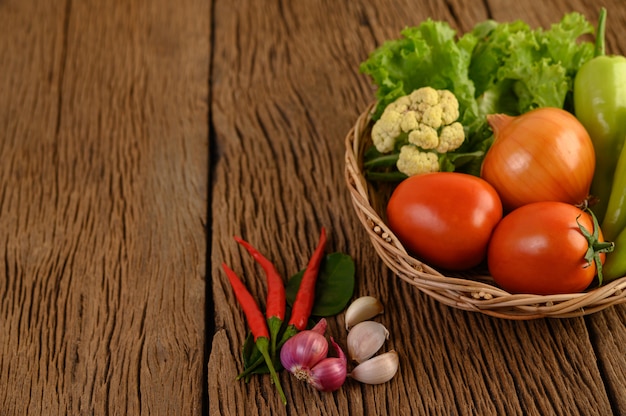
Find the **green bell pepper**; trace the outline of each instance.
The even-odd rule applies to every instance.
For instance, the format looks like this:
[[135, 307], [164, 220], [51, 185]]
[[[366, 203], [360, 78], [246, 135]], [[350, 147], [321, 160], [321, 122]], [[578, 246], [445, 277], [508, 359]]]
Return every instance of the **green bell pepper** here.
[[617, 162], [612, 180], [610, 196], [608, 200], [607, 208], [605, 214], [601, 227], [605, 239], [612, 240], [616, 238], [626, 227], [626, 146], [624, 146], [621, 151]]
[[601, 227], [605, 240], [614, 242], [614, 248], [613, 252], [607, 253], [603, 271], [604, 277], [604, 281], [607, 282], [626, 275], [626, 146], [624, 146], [620, 154], [617, 164], [612, 184], [612, 188], [605, 217]]
[[606, 254], [606, 259], [602, 269], [603, 271], [603, 280], [605, 283], [621, 277], [626, 276], [626, 229], [624, 229], [617, 237], [614, 241], [614, 251]]
[[[615, 186], [615, 179], [621, 183], [618, 187], [626, 187], [626, 181], [623, 176], [616, 175], [616, 167], [626, 136], [626, 56], [605, 56], [605, 33], [606, 9], [602, 8], [600, 12], [599, 22], [596, 31], [596, 44], [595, 57], [583, 64], [576, 75], [574, 83], [574, 107], [576, 116], [588, 131], [593, 142], [596, 155], [596, 165], [590, 193], [597, 201], [591, 208], [598, 219], [602, 223], [606, 215], [610, 196]], [[616, 233], [607, 237], [614, 238]]]

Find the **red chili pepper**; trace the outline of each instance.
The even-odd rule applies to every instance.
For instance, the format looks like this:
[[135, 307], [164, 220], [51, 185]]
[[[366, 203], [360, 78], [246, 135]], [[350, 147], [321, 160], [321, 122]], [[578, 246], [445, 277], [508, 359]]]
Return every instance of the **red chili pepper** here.
[[233, 289], [234, 294], [243, 310], [254, 338], [257, 349], [261, 352], [270, 371], [273, 380], [279, 392], [283, 404], [286, 404], [286, 398], [278, 377], [269, 354], [269, 333], [264, 316], [251, 294], [233, 270], [228, 267], [225, 263], [221, 263], [223, 268]]
[[308, 263], [307, 267], [303, 275], [292, 309], [289, 325], [293, 325], [299, 332], [306, 328], [309, 317], [312, 310], [315, 298], [315, 287], [322, 259], [323, 259], [326, 242], [326, 235], [325, 228], [322, 227], [318, 244]]
[[276, 356], [277, 344], [277, 338], [284, 321], [286, 306], [286, 298], [285, 287], [282, 278], [277, 271], [273, 263], [264, 256], [255, 248], [250, 243], [236, 236], [233, 238], [248, 251], [252, 256], [261, 266], [265, 272], [267, 280], [266, 316], [270, 334], [270, 353], [273, 360]]
[[277, 271], [273, 263], [264, 256], [255, 248], [251, 244], [237, 236], [233, 238], [248, 251], [257, 262], [264, 270], [267, 280], [266, 316], [268, 319], [276, 317], [283, 321], [285, 316], [286, 302], [285, 287], [282, 278]]
[[265, 318], [262, 313], [253, 297], [239, 278], [232, 269], [231, 269], [224, 263], [221, 264], [226, 274], [233, 289], [233, 291], [246, 317], [248, 324], [256, 342], [259, 337], [265, 337], [269, 338], [269, 332], [266, 323]]

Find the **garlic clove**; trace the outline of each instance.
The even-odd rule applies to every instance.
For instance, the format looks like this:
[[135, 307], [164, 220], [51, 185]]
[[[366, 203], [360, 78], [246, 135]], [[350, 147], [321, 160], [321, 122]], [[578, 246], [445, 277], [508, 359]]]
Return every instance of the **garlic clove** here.
[[392, 379], [398, 371], [399, 365], [399, 358], [397, 352], [392, 350], [367, 360], [355, 367], [349, 375], [352, 378], [360, 382], [367, 384], [379, 384], [384, 383]]
[[347, 336], [347, 342], [348, 354], [352, 360], [360, 363], [368, 359], [378, 352], [386, 340], [389, 336], [389, 332], [384, 325], [374, 321], [363, 321], [354, 326]]
[[351, 327], [361, 322], [369, 319], [379, 314], [383, 313], [384, 309], [382, 303], [377, 298], [370, 296], [362, 296], [353, 301], [345, 312], [345, 324], [347, 331]]

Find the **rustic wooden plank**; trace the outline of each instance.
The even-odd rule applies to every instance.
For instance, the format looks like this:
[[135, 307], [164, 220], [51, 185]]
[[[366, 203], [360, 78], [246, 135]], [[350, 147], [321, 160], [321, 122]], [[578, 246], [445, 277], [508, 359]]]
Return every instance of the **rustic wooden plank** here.
[[614, 414], [619, 415], [626, 414], [626, 395], [624, 390], [626, 385], [626, 344], [626, 308], [620, 307], [593, 316], [588, 319], [591, 339], [594, 346], [598, 362]]
[[[385, 39], [397, 36], [401, 29], [429, 17], [447, 20], [462, 31], [491, 16], [503, 21], [522, 17], [536, 27], [558, 21], [565, 10], [596, 11], [595, 3], [565, 0], [556, 5], [501, 2], [433, 2], [415, 7], [414, 2], [389, 0], [376, 2], [245, 2], [216, 4], [215, 59], [212, 76], [213, 94], [212, 120], [220, 156], [215, 169], [215, 195], [225, 195], [214, 199], [211, 208], [214, 215], [211, 256], [216, 329], [209, 366], [209, 374], [222, 373], [222, 377], [209, 377], [210, 414], [300, 414], [578, 414], [605, 415], [618, 408], [616, 391], [606, 393], [602, 377], [617, 388], [624, 384], [617, 372], [623, 368], [624, 356], [613, 356], [620, 346], [598, 344], [597, 337], [589, 337], [588, 321], [600, 331], [607, 328], [619, 341], [624, 330], [618, 326], [624, 306], [587, 319], [510, 322], [444, 307], [393, 276], [382, 266], [353, 213], [343, 182], [343, 138], [361, 110], [374, 98], [368, 79], [358, 73], [358, 64]], [[290, 403], [284, 410], [268, 377], [255, 377], [249, 384], [233, 381], [242, 364], [239, 354], [247, 326], [218, 265], [224, 260], [242, 275], [258, 299], [264, 299], [264, 285], [257, 268], [231, 239], [232, 234], [243, 235], [276, 261], [278, 270], [286, 277], [303, 267], [312, 250], [321, 225], [330, 230], [330, 250], [344, 251], [355, 257], [358, 273], [357, 295], [375, 294], [388, 306], [380, 320], [390, 328], [391, 338], [386, 348], [395, 348], [401, 355], [401, 371], [392, 382], [379, 386], [364, 386], [350, 381], [337, 393], [322, 394], [305, 387], [283, 373], [281, 378]], [[342, 316], [330, 320], [330, 332], [345, 345]], [[605, 352], [602, 364], [615, 370], [603, 371], [594, 362], [596, 348]], [[620, 8], [616, 1], [606, 5], [610, 10]], [[615, 27], [608, 35], [617, 43]]]
[[178, 2], [68, 2], [0, 1], [0, 60], [3, 69], [0, 78], [0, 155], [3, 161], [0, 168], [0, 392], [0, 413], [9, 415], [102, 414], [201, 414], [203, 400], [205, 272], [208, 160], [208, 79], [210, 44], [210, 3], [201, 1], [185, 0]]

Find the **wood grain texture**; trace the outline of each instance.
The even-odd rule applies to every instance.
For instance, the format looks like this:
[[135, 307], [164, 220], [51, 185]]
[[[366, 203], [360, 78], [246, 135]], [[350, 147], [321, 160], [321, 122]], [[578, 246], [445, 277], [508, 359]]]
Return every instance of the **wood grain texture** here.
[[0, 113], [0, 184], [0, 415], [110, 414], [199, 414], [202, 410], [204, 337], [206, 196], [208, 184], [208, 90], [210, 9], [204, 1], [166, 2], [71, 2], [1, 1], [0, 6], [0, 58], [2, 62]]
[[[511, 20], [522, 17], [534, 26], [548, 26], [570, 10], [588, 11], [590, 20], [598, 17], [593, 2], [563, 1], [540, 5], [523, 2], [421, 2], [419, 7], [404, 1], [354, 2], [216, 2], [216, 19], [214, 51], [212, 118], [219, 155], [215, 170], [215, 194], [225, 197], [212, 202], [213, 224], [211, 262], [216, 326], [208, 372], [222, 377], [209, 377], [210, 414], [397, 414], [522, 415], [619, 414], [624, 358], [612, 337], [622, 340], [623, 306], [583, 319], [510, 322], [445, 307], [398, 280], [382, 266], [355, 217], [343, 188], [343, 138], [356, 117], [374, 97], [369, 80], [358, 72], [358, 64], [385, 39], [396, 37], [403, 26], [417, 24], [428, 17], [445, 20], [463, 32], [485, 18]], [[394, 381], [380, 386], [365, 386], [349, 380], [340, 391], [330, 394], [318, 393], [284, 374], [280, 375], [290, 404], [284, 409], [267, 377], [256, 377], [248, 384], [232, 380], [243, 367], [239, 353], [246, 331], [246, 323], [218, 266], [224, 260], [243, 276], [257, 298], [264, 299], [265, 287], [258, 268], [236, 245], [230, 236], [241, 233], [276, 261], [279, 272], [288, 277], [305, 265], [321, 225], [330, 230], [330, 250], [344, 251], [356, 258], [358, 281], [356, 295], [375, 294], [386, 304], [386, 312], [379, 320], [389, 327], [392, 336], [385, 348], [400, 351], [401, 369]], [[344, 344], [343, 317], [331, 320], [329, 332]], [[608, 31], [609, 44], [619, 45], [617, 25]], [[617, 22], [624, 18], [621, 10], [611, 14]], [[606, 4], [609, 10], [622, 9], [616, 4]], [[600, 344], [600, 331], [610, 333]]]
[[[580, 319], [510, 322], [445, 307], [392, 275], [379, 260], [354, 214], [343, 180], [345, 134], [375, 94], [369, 79], [358, 72], [359, 63], [382, 42], [427, 18], [447, 21], [462, 32], [488, 17], [503, 21], [522, 18], [534, 26], [547, 26], [568, 11], [579, 10], [595, 21], [599, 6], [590, 0], [556, 0], [548, 2], [399, 0], [362, 1], [290, 0], [72, 1], [0, 0], [0, 415], [122, 414], [181, 415], [295, 414], [588, 415], [626, 414], [626, 305]], [[392, 382], [372, 387], [349, 380], [338, 393], [320, 393], [280, 373], [290, 405], [283, 407], [268, 377], [254, 377], [248, 384], [233, 380], [242, 368], [240, 352], [247, 326], [219, 265], [224, 261], [241, 275], [258, 299], [264, 299], [265, 286], [259, 266], [231, 238], [237, 233], [261, 249], [287, 278], [305, 266], [323, 225], [329, 232], [328, 250], [352, 254], [357, 266], [357, 295], [378, 295], [387, 309], [378, 319], [392, 332], [385, 348], [399, 351], [401, 369]], [[626, 10], [619, 0], [608, 0], [607, 48], [615, 53], [626, 53], [621, 27], [626, 27]], [[329, 332], [346, 348], [343, 316], [329, 319]]]
[[626, 325], [626, 308], [616, 308], [601, 314], [595, 315], [586, 320], [590, 329], [590, 336], [596, 352], [596, 359], [604, 381], [607, 394], [611, 403], [614, 414], [619, 415], [626, 414], [626, 395], [625, 391], [626, 379], [626, 337], [625, 331]]

